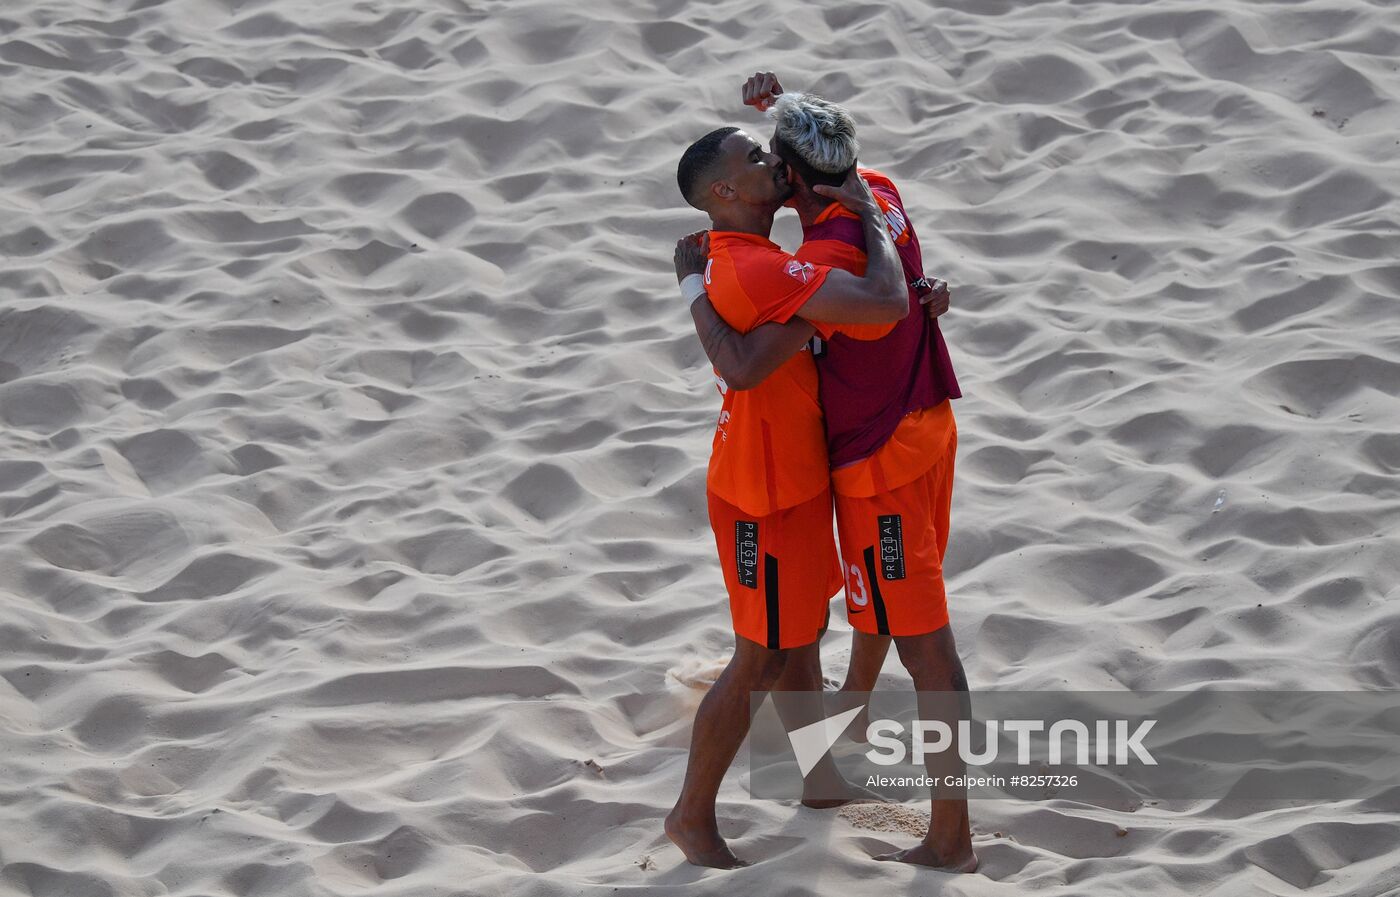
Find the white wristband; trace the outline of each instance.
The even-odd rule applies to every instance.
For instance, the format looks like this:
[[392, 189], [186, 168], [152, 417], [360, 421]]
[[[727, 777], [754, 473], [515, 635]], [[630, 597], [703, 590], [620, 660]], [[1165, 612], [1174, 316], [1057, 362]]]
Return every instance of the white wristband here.
[[699, 274], [689, 274], [680, 281], [680, 290], [683, 298], [691, 305], [701, 296], [706, 294], [706, 288], [703, 275]]

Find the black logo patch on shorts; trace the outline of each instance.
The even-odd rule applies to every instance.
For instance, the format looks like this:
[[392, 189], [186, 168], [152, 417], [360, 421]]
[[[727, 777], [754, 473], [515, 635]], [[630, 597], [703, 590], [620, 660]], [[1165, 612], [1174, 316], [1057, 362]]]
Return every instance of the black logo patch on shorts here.
[[903, 540], [901, 515], [880, 515], [877, 520], [879, 534], [880, 566], [882, 578], [886, 580], [901, 580], [905, 578], [905, 553]]
[[738, 581], [741, 586], [757, 589], [758, 547], [758, 523], [740, 520], [735, 523], [735, 552]]

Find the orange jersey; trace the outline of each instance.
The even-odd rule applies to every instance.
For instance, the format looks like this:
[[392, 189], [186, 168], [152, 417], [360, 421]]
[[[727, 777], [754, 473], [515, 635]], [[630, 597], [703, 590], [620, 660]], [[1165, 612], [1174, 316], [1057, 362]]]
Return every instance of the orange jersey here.
[[890, 438], [868, 457], [831, 471], [832, 490], [842, 496], [867, 497], [891, 491], [921, 477], [942, 456], [950, 442], [955, 439], [956, 428], [951, 402], [944, 400], [940, 405], [911, 412], [903, 418]]
[[[707, 475], [707, 489], [727, 503], [758, 517], [811, 500], [829, 486], [829, 464], [818, 392], [817, 372], [809, 351], [803, 349], [752, 390], [732, 391], [715, 372], [722, 403]], [[820, 287], [831, 268], [789, 255], [770, 240], [753, 234], [712, 230], [705, 279], [709, 299], [728, 326], [745, 333], [769, 321], [787, 322]]]

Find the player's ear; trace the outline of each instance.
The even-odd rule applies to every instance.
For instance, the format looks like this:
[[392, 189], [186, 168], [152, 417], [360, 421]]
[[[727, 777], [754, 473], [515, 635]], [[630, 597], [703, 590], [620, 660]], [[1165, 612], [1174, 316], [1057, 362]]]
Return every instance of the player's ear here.
[[733, 199], [736, 193], [736, 189], [730, 181], [721, 178], [714, 181], [711, 185], [711, 191], [714, 196], [721, 200], [726, 201]]

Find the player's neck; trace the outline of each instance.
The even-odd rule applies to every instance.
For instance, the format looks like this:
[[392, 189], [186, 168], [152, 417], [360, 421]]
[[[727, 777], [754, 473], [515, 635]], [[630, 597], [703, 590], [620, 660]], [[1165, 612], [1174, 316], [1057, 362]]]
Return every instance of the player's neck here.
[[776, 210], [762, 210], [757, 207], [741, 205], [737, 208], [724, 210], [718, 214], [711, 214], [713, 230], [753, 234], [766, 238], [770, 236]]
[[804, 229], [814, 224], [819, 216], [833, 202], [829, 198], [820, 196], [803, 189], [794, 195], [792, 202], [792, 207], [796, 212]]

